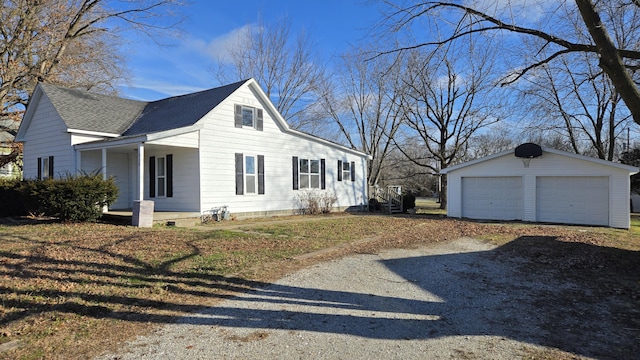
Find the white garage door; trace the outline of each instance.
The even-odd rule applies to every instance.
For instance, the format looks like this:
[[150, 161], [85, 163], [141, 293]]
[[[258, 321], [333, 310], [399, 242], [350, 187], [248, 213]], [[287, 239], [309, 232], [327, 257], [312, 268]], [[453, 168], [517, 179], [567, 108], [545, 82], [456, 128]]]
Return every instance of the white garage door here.
[[576, 224], [602, 225], [609, 226], [609, 177], [538, 177], [536, 181], [536, 211], [537, 221], [546, 222]]
[[462, 177], [462, 216], [467, 218], [478, 219], [507, 220], [522, 220], [523, 201], [522, 182], [521, 177]]

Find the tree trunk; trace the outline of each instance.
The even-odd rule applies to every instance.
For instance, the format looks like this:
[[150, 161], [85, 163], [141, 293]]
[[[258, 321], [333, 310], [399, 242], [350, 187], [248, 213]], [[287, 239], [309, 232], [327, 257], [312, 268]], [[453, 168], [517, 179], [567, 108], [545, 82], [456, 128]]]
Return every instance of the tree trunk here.
[[596, 12], [595, 7], [591, 0], [575, 0], [584, 22], [592, 38], [596, 45], [600, 57], [600, 61], [599, 65], [609, 77], [631, 113], [635, 122], [640, 124], [640, 93], [632, 78], [624, 64], [619, 52], [601, 21], [600, 15]]

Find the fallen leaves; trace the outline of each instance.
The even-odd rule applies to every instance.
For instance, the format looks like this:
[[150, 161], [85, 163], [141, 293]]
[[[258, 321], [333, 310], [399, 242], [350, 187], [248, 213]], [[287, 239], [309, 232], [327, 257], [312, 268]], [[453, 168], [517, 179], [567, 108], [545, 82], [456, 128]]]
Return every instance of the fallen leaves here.
[[[0, 325], [5, 334], [0, 343], [19, 337], [24, 345], [0, 355], [57, 358], [85, 358], [149, 328], [149, 324], [166, 324], [199, 307], [208, 306], [235, 293], [253, 289], [296, 269], [313, 263], [354, 253], [374, 253], [384, 248], [417, 247], [461, 237], [473, 237], [504, 244], [504, 254], [529, 257], [540, 266], [574, 269], [606, 269], [613, 274], [631, 269], [631, 264], [607, 251], [565, 254], [559, 252], [563, 243], [585, 244], [598, 249], [616, 246], [621, 238], [630, 250], [640, 250], [640, 241], [623, 232], [609, 229], [513, 224], [493, 224], [423, 216], [401, 217], [364, 215], [358, 216], [315, 218], [290, 218], [285, 221], [267, 220], [241, 222], [240, 229], [226, 230], [217, 225], [196, 229], [162, 228], [142, 229], [104, 224], [49, 224], [0, 227]], [[515, 240], [528, 238], [554, 239], [533, 248]], [[627, 287], [617, 285], [610, 290], [617, 293], [633, 292]], [[259, 340], [269, 335], [257, 333], [241, 341]], [[296, 256], [326, 249], [306, 258]]]

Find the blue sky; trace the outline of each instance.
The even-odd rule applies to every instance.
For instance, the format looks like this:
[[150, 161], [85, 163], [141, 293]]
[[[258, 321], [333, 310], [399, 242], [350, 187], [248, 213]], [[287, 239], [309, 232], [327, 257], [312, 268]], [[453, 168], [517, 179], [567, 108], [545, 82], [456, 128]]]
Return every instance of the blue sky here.
[[334, 56], [344, 52], [368, 35], [367, 33], [380, 17], [377, 7], [362, 0], [232, 0], [196, 0], [179, 9], [186, 18], [181, 25], [183, 31], [179, 38], [166, 40], [171, 46], [160, 46], [146, 38], [130, 39], [130, 44], [126, 51], [128, 58], [131, 77], [128, 85], [121, 87], [121, 94], [126, 97], [142, 100], [155, 100], [170, 96], [192, 92], [221, 85], [210, 71], [211, 66], [216, 62], [216, 58], [244, 27], [255, 25], [260, 17], [267, 23], [287, 17], [291, 24], [293, 33], [303, 30], [307, 32], [316, 46], [316, 51], [322, 54], [323, 60], [328, 61]]

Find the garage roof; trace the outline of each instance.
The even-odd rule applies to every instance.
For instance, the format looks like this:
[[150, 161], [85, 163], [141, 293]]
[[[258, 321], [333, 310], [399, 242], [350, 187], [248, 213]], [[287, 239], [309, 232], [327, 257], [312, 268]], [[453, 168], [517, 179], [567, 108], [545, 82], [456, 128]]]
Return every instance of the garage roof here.
[[[543, 157], [545, 152], [551, 153], [572, 158], [595, 163], [602, 165], [629, 171], [630, 175], [634, 174], [639, 172], [639, 168], [615, 162], [585, 156], [550, 148], [543, 147]], [[477, 159], [452, 166], [441, 170], [439, 174], [444, 174], [484, 162], [504, 156], [510, 155], [515, 157], [514, 149], [512, 149]]]

